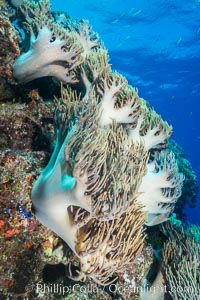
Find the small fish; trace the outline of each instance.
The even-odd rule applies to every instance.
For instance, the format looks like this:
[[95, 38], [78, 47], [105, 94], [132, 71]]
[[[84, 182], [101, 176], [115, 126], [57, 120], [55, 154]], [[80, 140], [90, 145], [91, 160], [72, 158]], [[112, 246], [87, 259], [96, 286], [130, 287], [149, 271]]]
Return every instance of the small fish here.
[[120, 21], [118, 20], [120, 19], [117, 19], [113, 21], [110, 23], [114, 24]]
[[139, 14], [143, 11], [141, 9], [137, 11], [132, 15], [135, 16], [139, 15]]
[[179, 46], [180, 42], [181, 44], [182, 38], [180, 37], [177, 42], [176, 45]]
[[128, 15], [132, 14], [132, 13], [135, 9], [136, 8], [131, 8], [129, 12], [128, 11]]

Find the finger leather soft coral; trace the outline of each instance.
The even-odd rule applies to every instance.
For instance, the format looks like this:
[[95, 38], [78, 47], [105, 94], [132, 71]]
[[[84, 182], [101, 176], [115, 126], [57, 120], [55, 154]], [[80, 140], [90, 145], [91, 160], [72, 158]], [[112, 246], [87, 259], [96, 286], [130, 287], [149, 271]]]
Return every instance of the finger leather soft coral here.
[[44, 0], [37, 3], [36, 2], [24, 0], [21, 6], [21, 11], [26, 21], [26, 31], [30, 31], [30, 47], [28, 51], [20, 56], [16, 61], [14, 65], [14, 76], [21, 84], [45, 76], [53, 76], [65, 83], [76, 83], [76, 79], [74, 73], [74, 69], [83, 62], [85, 58], [91, 50], [99, 47], [100, 43], [98, 39], [98, 36], [93, 33], [87, 22], [82, 22], [77, 30], [73, 29], [73, 24], [69, 23], [66, 29], [55, 23], [53, 17], [50, 13], [50, 6], [48, 1]]
[[79, 260], [80, 268], [78, 279], [88, 276], [100, 284], [108, 284], [114, 272], [125, 270], [141, 253], [144, 248], [144, 224], [151, 226], [168, 220], [181, 193], [184, 177], [179, 171], [173, 153], [167, 150], [167, 142], [173, 129], [151, 108], [147, 102], [139, 97], [137, 90], [129, 86], [125, 78], [118, 73], [111, 70], [106, 50], [102, 47], [86, 22], [74, 23], [65, 25], [65, 29], [54, 24], [50, 12], [46, 12], [49, 20], [38, 16], [38, 9], [43, 7], [45, 1], [28, 5], [26, 0], [22, 7], [29, 25], [37, 27], [37, 37], [32, 37], [30, 50], [18, 58], [15, 64], [15, 76], [22, 82], [43, 76], [54, 75], [61, 81], [65, 83], [74, 84], [74, 78], [65, 76], [69, 72], [74, 69], [76, 81], [82, 88], [82, 94], [78, 94], [79, 88], [62, 87], [61, 94], [61, 99], [56, 99], [55, 124], [57, 137], [55, 148], [49, 163], [36, 182], [32, 191], [32, 198], [37, 218], [46, 226], [58, 234], [71, 248]]

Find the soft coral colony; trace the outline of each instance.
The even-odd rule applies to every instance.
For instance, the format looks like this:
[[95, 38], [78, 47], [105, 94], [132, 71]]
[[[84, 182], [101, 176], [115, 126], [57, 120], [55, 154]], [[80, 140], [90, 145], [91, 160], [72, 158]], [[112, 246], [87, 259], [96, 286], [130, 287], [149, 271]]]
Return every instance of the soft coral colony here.
[[32, 201], [36, 217], [46, 226], [55, 232], [67, 243], [79, 260], [79, 272], [75, 278], [69, 267], [69, 274], [75, 279], [92, 278], [96, 282], [102, 285], [108, 285], [113, 279], [113, 274], [127, 269], [144, 250], [145, 226], [153, 226], [167, 221], [173, 213], [176, 203], [180, 197], [185, 175], [179, 172], [174, 153], [168, 149], [168, 141], [173, 130], [150, 106], [146, 101], [138, 96], [138, 91], [128, 84], [127, 80], [117, 72], [112, 70], [106, 49], [97, 34], [93, 32], [87, 21], [73, 21], [65, 14], [51, 14], [48, 0], [37, 2], [24, 0], [20, 8], [21, 15], [25, 22], [25, 30], [30, 34], [30, 45], [29, 50], [18, 57], [14, 65], [14, 75], [19, 83], [25, 83], [41, 77], [52, 76], [61, 82], [61, 97], [56, 98], [55, 120], [56, 142], [50, 161], [35, 183], [32, 192]]

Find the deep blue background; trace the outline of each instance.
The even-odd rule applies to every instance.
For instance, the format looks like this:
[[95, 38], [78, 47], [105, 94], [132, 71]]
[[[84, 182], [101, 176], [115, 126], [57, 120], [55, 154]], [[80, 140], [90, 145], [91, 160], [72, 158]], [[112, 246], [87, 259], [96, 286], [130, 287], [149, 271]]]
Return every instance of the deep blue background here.
[[[52, 0], [52, 10], [64, 10], [73, 18], [83, 18], [89, 20], [94, 30], [98, 33], [108, 49], [113, 69], [117, 70], [125, 76], [131, 84], [139, 89], [139, 95], [149, 101], [156, 111], [161, 114], [164, 119], [173, 126], [173, 137], [176, 141], [184, 150], [186, 157], [190, 162], [200, 182], [200, 72], [200, 0], [167, 0], [128, 0], [124, 1], [114, 0], [100, 0], [102, 1], [81, 0], [77, 1], [71, 0], [64, 1]], [[186, 209], [189, 221], [195, 223], [200, 223], [200, 197], [199, 195], [196, 209]]]

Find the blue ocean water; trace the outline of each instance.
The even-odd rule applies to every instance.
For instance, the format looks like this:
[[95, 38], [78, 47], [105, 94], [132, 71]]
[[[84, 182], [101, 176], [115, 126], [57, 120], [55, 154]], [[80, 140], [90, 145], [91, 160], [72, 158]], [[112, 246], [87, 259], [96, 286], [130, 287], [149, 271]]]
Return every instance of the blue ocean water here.
[[[99, 1], [85, 0], [80, 0], [76, 1], [72, 0], [64, 1], [52, 0], [52, 10], [64, 10], [74, 19], [87, 19], [90, 23], [95, 31], [98, 32], [106, 47], [109, 51], [112, 67], [124, 75], [128, 80], [130, 84], [138, 88], [140, 97], [145, 98], [163, 118], [169, 123], [173, 125], [173, 138], [184, 150], [186, 157], [190, 162], [200, 183], [200, 61], [200, 0], [167, 0], [128, 0], [124, 1], [114, 0], [103, 0]], [[196, 208], [185, 207], [189, 222], [200, 224], [200, 196], [198, 195]]]

